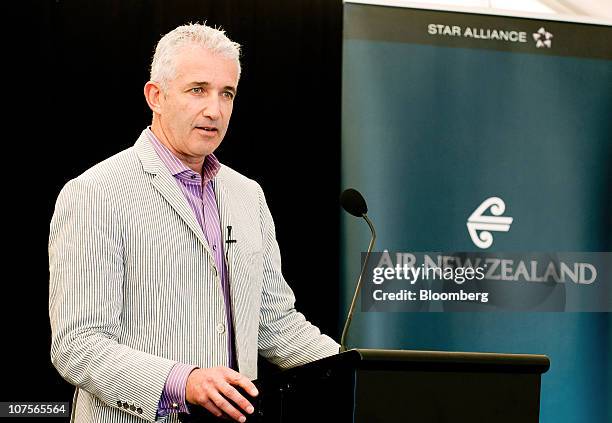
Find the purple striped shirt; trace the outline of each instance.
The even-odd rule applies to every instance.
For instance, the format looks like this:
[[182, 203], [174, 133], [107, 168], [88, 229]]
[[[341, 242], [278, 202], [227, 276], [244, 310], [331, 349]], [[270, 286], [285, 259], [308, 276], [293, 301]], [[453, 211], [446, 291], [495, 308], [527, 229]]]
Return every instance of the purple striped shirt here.
[[[157, 154], [176, 180], [196, 218], [207, 240], [215, 261], [216, 265], [219, 270], [226, 311], [226, 323], [228, 334], [228, 347], [229, 367], [236, 368], [233, 340], [234, 335], [228, 278], [223, 250], [223, 244], [218, 207], [214, 191], [213, 180], [220, 168], [220, 163], [213, 153], [205, 157], [201, 175], [189, 168], [168, 150], [157, 138], [149, 127], [146, 132]], [[167, 378], [158, 408], [158, 416], [164, 416], [172, 412], [189, 412], [185, 401], [185, 389], [188, 376], [196, 366], [181, 363], [177, 363], [172, 369]]]

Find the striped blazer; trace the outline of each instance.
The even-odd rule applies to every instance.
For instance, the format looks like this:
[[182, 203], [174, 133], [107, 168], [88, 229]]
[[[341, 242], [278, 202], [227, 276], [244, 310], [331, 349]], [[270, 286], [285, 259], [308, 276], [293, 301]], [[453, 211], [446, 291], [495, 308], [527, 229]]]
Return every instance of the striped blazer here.
[[[223, 295], [216, 265], [204, 235], [174, 178], [161, 161], [143, 132], [134, 146], [100, 163], [66, 184], [59, 195], [50, 227], [49, 248], [50, 289], [49, 294], [49, 312], [52, 332], [51, 361], [63, 378], [77, 387], [73, 407], [73, 422], [122, 422], [155, 421], [158, 405], [167, 376], [176, 361], [210, 368], [228, 364], [228, 343]], [[337, 353], [340, 346], [307, 321], [294, 307], [294, 295], [281, 274], [281, 259], [272, 218], [260, 185], [226, 166], [222, 166], [214, 183], [223, 237], [227, 239], [227, 227], [232, 226], [232, 238], [237, 240], [227, 251], [230, 284], [239, 371], [251, 379], [256, 378], [258, 353], [283, 368], [299, 365]], [[178, 422], [177, 416], [172, 414], [164, 420]]]

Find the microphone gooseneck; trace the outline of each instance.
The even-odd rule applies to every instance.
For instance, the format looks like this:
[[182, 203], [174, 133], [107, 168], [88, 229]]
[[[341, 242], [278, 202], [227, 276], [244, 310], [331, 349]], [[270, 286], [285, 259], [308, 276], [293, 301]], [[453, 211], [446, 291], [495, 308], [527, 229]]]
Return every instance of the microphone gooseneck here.
[[340, 344], [340, 352], [346, 351], [346, 339], [353, 316], [356, 303], [362, 284], [362, 279], [372, 250], [376, 239], [376, 232], [373, 224], [367, 215], [368, 208], [364, 198], [357, 190], [350, 188], [342, 192], [340, 199], [341, 204], [345, 211], [356, 217], [361, 217], [365, 220], [369, 227], [371, 232], [371, 238], [365, 259], [363, 264], [361, 270], [353, 296], [341, 337]]

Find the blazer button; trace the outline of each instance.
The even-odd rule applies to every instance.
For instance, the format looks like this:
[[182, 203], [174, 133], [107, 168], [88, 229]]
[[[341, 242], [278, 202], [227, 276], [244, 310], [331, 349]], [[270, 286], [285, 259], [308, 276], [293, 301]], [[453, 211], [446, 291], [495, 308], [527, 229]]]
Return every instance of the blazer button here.
[[133, 405], [129, 405], [131, 406], [129, 407], [131, 411], [136, 411], [136, 407], [132, 404]]
[[117, 402], [117, 406], [120, 407], [122, 407], [122, 403], [119, 399]]
[[219, 323], [216, 327], [216, 329], [219, 334], [223, 334], [225, 331], [225, 325], [223, 323]]
[[128, 403], [126, 401], [125, 403], [124, 401], [123, 406], [124, 409], [128, 409], [129, 407]]
[[142, 414], [143, 411], [142, 408], [138, 407], [140, 408], [136, 408], [138, 409], [136, 410], [138, 414]]

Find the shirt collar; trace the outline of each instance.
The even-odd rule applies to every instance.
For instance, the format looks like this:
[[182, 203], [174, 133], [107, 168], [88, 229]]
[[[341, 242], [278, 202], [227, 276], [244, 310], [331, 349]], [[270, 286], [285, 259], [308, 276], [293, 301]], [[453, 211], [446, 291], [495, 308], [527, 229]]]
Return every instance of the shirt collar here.
[[202, 179], [204, 184], [213, 179], [218, 173], [221, 167], [220, 163], [214, 154], [210, 154], [205, 157], [202, 169], [202, 175], [199, 175], [187, 166], [168, 149], [155, 135], [149, 125], [145, 131], [157, 154], [161, 160], [175, 178], [184, 180], [188, 182], [196, 182], [201, 183]]

